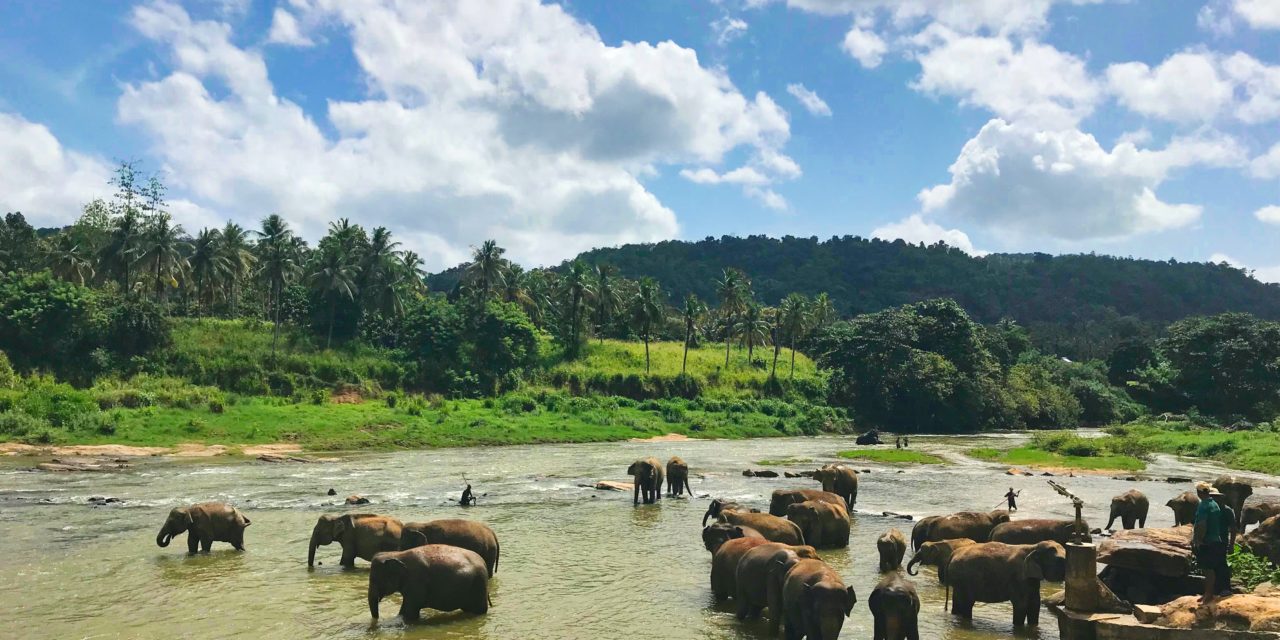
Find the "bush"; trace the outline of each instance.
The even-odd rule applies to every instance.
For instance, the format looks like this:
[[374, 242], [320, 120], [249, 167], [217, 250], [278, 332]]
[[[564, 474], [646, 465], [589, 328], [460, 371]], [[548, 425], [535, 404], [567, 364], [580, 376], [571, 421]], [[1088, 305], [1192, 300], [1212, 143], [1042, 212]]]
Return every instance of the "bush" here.
[[0, 433], [9, 436], [22, 437], [40, 431], [47, 430], [50, 426], [47, 421], [30, 415], [20, 410], [0, 413]]

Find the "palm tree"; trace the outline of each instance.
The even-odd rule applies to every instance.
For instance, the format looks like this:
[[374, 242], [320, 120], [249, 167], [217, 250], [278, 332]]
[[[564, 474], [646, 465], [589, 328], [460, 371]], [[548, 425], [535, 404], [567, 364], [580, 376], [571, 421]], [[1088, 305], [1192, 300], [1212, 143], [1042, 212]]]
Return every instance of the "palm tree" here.
[[228, 221], [221, 232], [221, 237], [218, 245], [222, 259], [222, 279], [227, 286], [227, 296], [230, 306], [230, 313], [233, 318], [237, 314], [237, 288], [240, 282], [249, 276], [255, 260], [248, 237], [248, 232], [238, 224]]
[[258, 275], [268, 287], [268, 310], [273, 323], [272, 350], [273, 360], [276, 353], [280, 323], [280, 308], [284, 289], [297, 277], [301, 270], [299, 246], [295, 241], [295, 237], [287, 222], [279, 214], [271, 214], [262, 220], [260, 230], [254, 232], [258, 239], [256, 246], [258, 262]]
[[82, 286], [88, 281], [93, 279], [95, 273], [90, 256], [70, 235], [64, 233], [59, 235], [56, 241], [49, 247], [47, 259], [54, 274], [63, 279]]
[[811, 304], [811, 320], [812, 326], [815, 330], [824, 328], [836, 320], [836, 311], [827, 293], [823, 292], [818, 295]]
[[750, 286], [742, 272], [731, 268], [725, 268], [722, 277], [716, 284], [717, 294], [720, 300], [720, 310], [725, 326], [725, 339], [726, 345], [725, 366], [726, 370], [729, 365], [730, 346], [732, 341], [735, 318], [744, 306], [747, 299], [746, 293]]
[[345, 297], [349, 300], [354, 300], [356, 292], [356, 268], [353, 256], [345, 252], [337, 242], [323, 242], [314, 259], [308, 279], [309, 286], [323, 297], [328, 298], [329, 310], [328, 335], [325, 348], [331, 348], [334, 325], [336, 321], [336, 306], [340, 297]]
[[663, 321], [665, 315], [661, 291], [656, 281], [648, 276], [640, 281], [638, 290], [631, 306], [631, 312], [633, 328], [643, 341], [645, 346], [646, 366], [646, 373], [650, 372], [650, 356], [649, 343], [655, 327]]
[[168, 213], [159, 212], [154, 214], [143, 236], [141, 260], [151, 267], [156, 301], [160, 303], [166, 282], [177, 285], [177, 276], [185, 270], [187, 262], [183, 255], [188, 244], [183, 239], [185, 232], [180, 225], [171, 225]]
[[224, 257], [220, 249], [221, 233], [218, 229], [202, 228], [192, 244], [192, 250], [188, 260], [192, 278], [195, 284], [198, 305], [203, 305], [212, 302], [211, 298], [212, 286], [227, 270]]
[[808, 325], [808, 302], [801, 294], [791, 293], [782, 302], [780, 310], [780, 322], [784, 333], [788, 338], [791, 355], [790, 377], [794, 379], [796, 343], [805, 331]]
[[485, 300], [495, 291], [505, 286], [505, 278], [508, 267], [507, 261], [502, 257], [505, 252], [494, 240], [490, 239], [483, 242], [481, 246], [473, 249], [472, 263], [466, 267], [466, 278], [480, 297]]
[[132, 291], [131, 276], [131, 269], [138, 256], [142, 235], [142, 220], [136, 209], [131, 206], [123, 207], [120, 214], [113, 219], [107, 242], [102, 248], [99, 257], [100, 265], [108, 272], [118, 275], [121, 291], [127, 295]]
[[754, 346], [758, 344], [763, 344], [768, 333], [769, 327], [764, 311], [757, 302], [749, 302], [746, 307], [737, 325], [738, 334], [742, 335], [748, 349], [748, 365], [752, 362]]
[[585, 301], [591, 297], [592, 291], [588, 266], [580, 260], [575, 260], [570, 266], [569, 271], [564, 277], [562, 284], [568, 303], [567, 313], [570, 331], [570, 354], [576, 357], [580, 349], [581, 335], [581, 323]]
[[415, 294], [422, 294], [427, 292], [427, 286], [425, 281], [426, 273], [423, 259], [413, 251], [405, 251], [400, 254], [400, 269], [403, 273], [406, 289]]
[[681, 311], [681, 316], [684, 322], [685, 332], [682, 365], [682, 374], [687, 371], [687, 357], [689, 346], [697, 324], [702, 316], [706, 311], [706, 307], [696, 295], [691, 293], [686, 295]]
[[598, 336], [601, 343], [603, 342], [604, 334], [610, 318], [621, 307], [621, 300], [617, 289], [614, 283], [614, 278], [617, 273], [617, 269], [611, 265], [603, 264], [595, 266], [595, 290], [593, 296], [598, 329]]

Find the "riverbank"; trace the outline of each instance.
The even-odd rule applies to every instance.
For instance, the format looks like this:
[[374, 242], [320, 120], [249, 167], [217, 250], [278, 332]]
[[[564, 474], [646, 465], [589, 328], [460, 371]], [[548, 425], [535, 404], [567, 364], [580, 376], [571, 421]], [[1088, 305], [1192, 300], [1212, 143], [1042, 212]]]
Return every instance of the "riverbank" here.
[[1132, 439], [1153, 451], [1180, 456], [1212, 460], [1236, 469], [1280, 476], [1280, 436], [1274, 424], [1249, 425], [1241, 430], [1229, 431], [1219, 428], [1202, 427], [1185, 420], [1164, 420], [1151, 418], [1108, 428], [1110, 435]]

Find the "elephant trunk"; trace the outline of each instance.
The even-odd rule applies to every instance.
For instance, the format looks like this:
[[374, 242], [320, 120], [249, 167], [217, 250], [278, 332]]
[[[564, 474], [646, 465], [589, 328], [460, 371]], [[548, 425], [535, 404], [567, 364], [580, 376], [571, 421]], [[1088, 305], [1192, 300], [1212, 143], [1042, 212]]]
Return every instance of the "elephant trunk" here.
[[313, 532], [309, 544], [308, 558], [307, 562], [309, 567], [313, 566], [317, 547], [319, 546], [319, 541], [316, 533]]
[[170, 533], [169, 535], [167, 526], [161, 529], [156, 538], [156, 542], [158, 546], [163, 548], [168, 546], [173, 537]]
[[713, 515], [713, 508], [709, 507], [703, 517], [702, 522], [702, 527], [706, 527], [707, 520]]
[[373, 619], [378, 619], [379, 615], [379, 603], [381, 598], [375, 586], [370, 585], [368, 589], [368, 604], [370, 613]]
[[913, 555], [912, 559], [908, 562], [907, 569], [908, 574], [913, 576], [918, 575], [918, 571], [914, 567], [923, 560], [917, 555]]

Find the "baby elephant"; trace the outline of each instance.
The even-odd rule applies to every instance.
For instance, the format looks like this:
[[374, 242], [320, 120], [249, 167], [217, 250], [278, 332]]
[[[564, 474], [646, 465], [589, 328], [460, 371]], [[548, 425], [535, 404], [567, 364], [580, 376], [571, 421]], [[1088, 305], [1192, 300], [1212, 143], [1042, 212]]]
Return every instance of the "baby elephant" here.
[[666, 486], [668, 495], [674, 497], [682, 495], [687, 491], [690, 496], [694, 496], [688, 480], [689, 470], [688, 464], [684, 460], [677, 456], [673, 456], [666, 464]]
[[459, 610], [475, 614], [486, 614], [491, 603], [488, 597], [488, 571], [482, 558], [474, 552], [454, 546], [431, 544], [404, 551], [377, 553], [371, 563], [367, 596], [370, 613], [375, 620], [379, 617], [379, 602], [386, 596], [396, 593], [402, 594], [401, 618], [407, 622], [418, 621], [422, 608], [430, 608], [445, 612]]
[[188, 553], [196, 554], [198, 546], [205, 552], [209, 552], [214, 541], [231, 543], [236, 550], [244, 551], [244, 529], [251, 524], [250, 520], [232, 506], [219, 502], [208, 502], [172, 509], [156, 538], [157, 545], [163, 548], [168, 546], [173, 538], [184, 532], [188, 532]]
[[906, 540], [902, 532], [897, 529], [891, 529], [877, 538], [877, 547], [879, 555], [879, 570], [883, 573], [900, 569], [902, 560], [905, 554]]
[[837, 573], [822, 560], [804, 559], [794, 564], [784, 578], [782, 589], [782, 612], [785, 623], [785, 637], [789, 640], [798, 640], [805, 637], [811, 640], [833, 640], [839, 637], [845, 618], [849, 616], [858, 599], [853, 587], [847, 587]]

